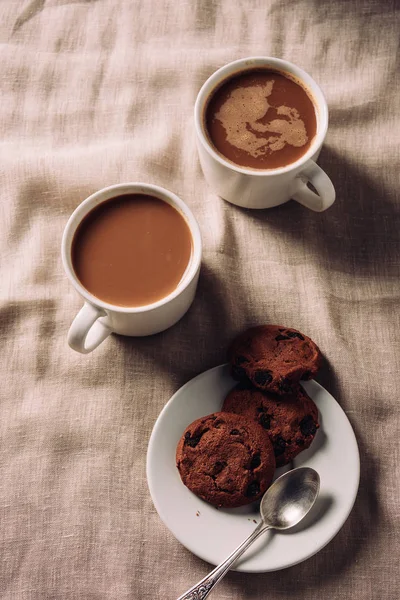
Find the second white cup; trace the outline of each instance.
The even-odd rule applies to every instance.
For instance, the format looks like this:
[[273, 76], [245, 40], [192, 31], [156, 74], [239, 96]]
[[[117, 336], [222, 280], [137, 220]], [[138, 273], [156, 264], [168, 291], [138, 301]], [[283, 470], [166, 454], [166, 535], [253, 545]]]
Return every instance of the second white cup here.
[[[321, 212], [330, 207], [335, 200], [335, 188], [328, 176], [316, 163], [328, 129], [328, 109], [326, 101], [321, 90], [314, 80], [304, 71], [288, 61], [270, 57], [253, 57], [235, 61], [224, 66], [214, 73], [203, 85], [197, 97], [194, 110], [195, 130], [200, 161], [205, 178], [215, 193], [231, 203], [242, 207], [260, 209], [277, 206], [293, 199], [314, 211]], [[209, 99], [223, 82], [245, 71], [267, 68], [292, 76], [303, 83], [313, 97], [317, 120], [317, 132], [308, 151], [296, 161], [286, 166], [273, 169], [252, 169], [239, 166], [224, 158], [212, 145], [205, 129], [205, 112]], [[306, 184], [312, 184], [318, 193], [314, 193]]]
[[[71, 348], [83, 354], [91, 352], [112, 333], [130, 336], [148, 336], [162, 331], [172, 326], [187, 312], [195, 296], [201, 263], [202, 245], [199, 227], [193, 214], [189, 208], [178, 196], [163, 188], [153, 185], [141, 183], [127, 183], [110, 186], [94, 193], [79, 205], [69, 219], [64, 231], [61, 250], [63, 266], [70, 281], [85, 302], [71, 325], [68, 335], [68, 342]], [[192, 238], [192, 254], [187, 269], [177, 287], [167, 296], [152, 304], [136, 307], [129, 307], [112, 305], [94, 296], [81, 284], [74, 271], [72, 260], [72, 245], [75, 233], [83, 219], [99, 204], [125, 194], [145, 194], [161, 199], [174, 207], [184, 218], [190, 230]]]

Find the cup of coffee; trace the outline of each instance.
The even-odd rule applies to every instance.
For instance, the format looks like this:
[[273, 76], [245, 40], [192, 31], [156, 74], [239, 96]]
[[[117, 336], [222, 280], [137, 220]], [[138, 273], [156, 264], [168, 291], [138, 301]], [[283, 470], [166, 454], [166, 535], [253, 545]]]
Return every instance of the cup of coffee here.
[[[255, 57], [235, 61], [219, 69], [203, 85], [197, 97], [194, 110], [196, 137], [200, 161], [205, 178], [213, 190], [224, 199], [234, 204], [248, 208], [266, 208], [276, 206], [292, 199], [315, 211], [324, 211], [335, 201], [335, 190], [327, 174], [316, 163], [328, 129], [328, 108], [321, 90], [312, 78], [296, 65], [284, 60], [266, 57]], [[317, 193], [308, 188], [311, 183]]]
[[95, 193], [80, 204], [71, 216], [65, 228], [62, 241], [62, 259], [65, 271], [71, 282], [86, 303], [74, 319], [68, 334], [68, 343], [75, 351], [88, 354], [112, 333], [130, 336], [145, 336], [157, 333], [174, 325], [188, 310], [194, 298], [200, 270], [202, 247], [200, 231], [194, 216], [186, 204], [174, 194], [158, 186], [140, 183], [130, 183], [110, 186]]

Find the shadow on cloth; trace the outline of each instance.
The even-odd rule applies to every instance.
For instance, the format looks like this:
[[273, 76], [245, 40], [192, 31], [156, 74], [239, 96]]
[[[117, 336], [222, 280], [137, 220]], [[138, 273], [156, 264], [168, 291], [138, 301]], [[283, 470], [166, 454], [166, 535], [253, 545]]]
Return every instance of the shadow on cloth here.
[[273, 208], [259, 211], [232, 206], [233, 210], [241, 211], [250, 219], [263, 222], [269, 227], [281, 231], [291, 239], [302, 242], [306, 249], [310, 250], [313, 260], [323, 263], [328, 270], [353, 274], [381, 276], [398, 276], [398, 266], [396, 258], [399, 247], [399, 228], [400, 212], [396, 205], [394, 195], [379, 182], [364, 172], [363, 168], [352, 163], [332, 149], [324, 146], [318, 162], [331, 178], [336, 190], [336, 203], [324, 213], [316, 213], [293, 202]]
[[[246, 322], [251, 314], [251, 308], [248, 303], [248, 299], [245, 293], [238, 294], [239, 298], [235, 299], [235, 305], [232, 312], [227, 306], [229, 282], [222, 280], [207, 263], [202, 263], [197, 293], [192, 306], [187, 313], [176, 325], [161, 333], [153, 336], [134, 338], [115, 336], [115, 345], [124, 347], [122, 353], [127, 363], [135, 363], [137, 353], [155, 362], [158, 368], [170, 377], [173, 373], [175, 385], [181, 385], [197, 374], [222, 363], [226, 362], [226, 349], [232, 338], [232, 333], [235, 329], [235, 315], [240, 313], [242, 322]], [[112, 350], [120, 353], [120, 348]], [[126, 364], [127, 369], [132, 365]]]

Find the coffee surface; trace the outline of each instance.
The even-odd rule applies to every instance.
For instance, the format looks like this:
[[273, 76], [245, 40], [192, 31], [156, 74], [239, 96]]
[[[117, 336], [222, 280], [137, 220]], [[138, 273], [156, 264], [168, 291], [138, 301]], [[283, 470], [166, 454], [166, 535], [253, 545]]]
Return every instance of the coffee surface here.
[[210, 99], [205, 112], [205, 127], [211, 142], [224, 157], [241, 166], [259, 169], [266, 169], [282, 167], [295, 162], [308, 150], [316, 133], [317, 125], [315, 110], [312, 100], [302, 86], [282, 73], [267, 69], [252, 69], [241, 73], [229, 79], [216, 89]]
[[185, 219], [177, 210], [166, 202], [152, 196], [137, 194], [128, 194], [106, 201], [95, 208], [86, 216], [76, 231], [72, 246], [72, 261], [75, 272], [82, 285], [97, 298], [115, 305], [130, 307], [137, 307], [153, 303], [169, 295], [178, 285], [188, 265], [192, 250], [192, 236]]

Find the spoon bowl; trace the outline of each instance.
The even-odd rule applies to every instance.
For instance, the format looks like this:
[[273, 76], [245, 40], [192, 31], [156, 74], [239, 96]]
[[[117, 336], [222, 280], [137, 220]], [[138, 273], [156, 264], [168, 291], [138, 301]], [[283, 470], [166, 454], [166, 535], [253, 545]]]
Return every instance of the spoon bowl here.
[[306, 515], [310, 510], [314, 504], [318, 495], [320, 486], [320, 479], [318, 474], [315, 470], [308, 467], [301, 467], [286, 473], [278, 478], [265, 493], [261, 501], [260, 510], [262, 520], [265, 525], [276, 530], [285, 530], [298, 524]]

